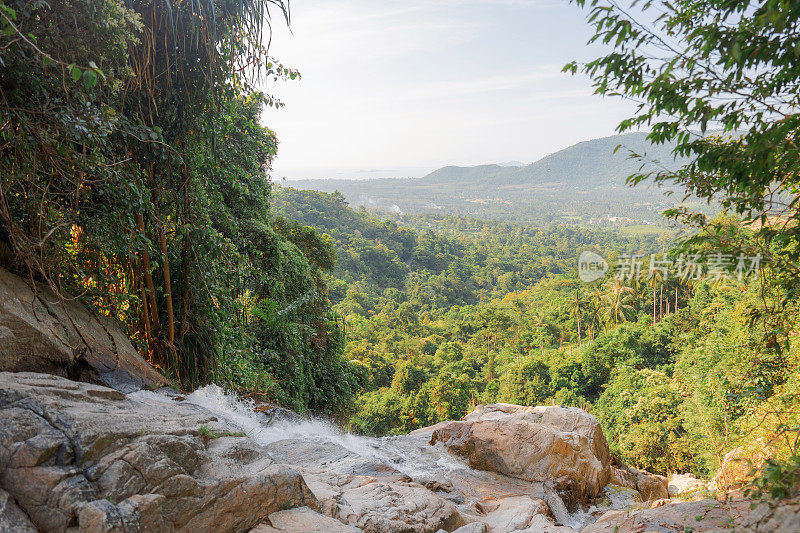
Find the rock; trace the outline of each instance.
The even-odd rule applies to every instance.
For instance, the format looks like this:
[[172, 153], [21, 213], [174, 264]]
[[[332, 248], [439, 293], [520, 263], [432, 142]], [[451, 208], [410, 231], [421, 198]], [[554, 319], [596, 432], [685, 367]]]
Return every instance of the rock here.
[[639, 533], [653, 531], [691, 531], [696, 533], [710, 531], [721, 531], [730, 529], [744, 522], [750, 511], [750, 501], [744, 500], [723, 502], [713, 499], [690, 502], [671, 502], [657, 507], [628, 512], [619, 510], [605, 512], [594, 524], [580, 530], [584, 533]]
[[611, 467], [611, 477], [610, 482], [620, 486], [634, 489], [638, 491], [644, 501], [649, 501], [667, 498], [669, 497], [668, 486], [668, 482], [666, 477], [654, 474], [631, 467], [625, 466], [621, 468]]
[[252, 529], [251, 529], [249, 533], [279, 533], [280, 530], [276, 529], [269, 525], [265, 524], [260, 524]]
[[[320, 512], [342, 522], [369, 532], [435, 531], [439, 528], [451, 529], [463, 523], [461, 516], [453, 502], [438, 495], [382, 461], [368, 456], [369, 450], [361, 451], [366, 455], [361, 455], [335, 442], [322, 440], [287, 439], [268, 444], [265, 449], [277, 461], [289, 464], [300, 469], [306, 482], [319, 504]], [[392, 457], [388, 451], [381, 450], [383, 456]]]
[[0, 533], [37, 533], [39, 530], [30, 520], [27, 516], [17, 505], [11, 496], [5, 491], [0, 488]]
[[219, 531], [244, 531], [266, 520], [270, 514], [289, 507], [304, 506], [315, 508], [319, 505], [297, 470], [276, 463], [256, 444], [247, 437], [200, 438], [202, 426], [217, 435], [238, 432], [238, 428], [219, 422], [205, 410], [186, 402], [179, 402], [143, 392], [127, 396], [113, 389], [42, 374], [4, 372], [0, 374], [0, 486], [15, 499], [37, 527], [45, 531], [62, 532], [76, 524], [81, 531], [170, 531], [174, 530]]
[[715, 477], [716, 488], [721, 491], [726, 491], [738, 488], [746, 484], [753, 479], [753, 472], [759, 469], [770, 455], [770, 450], [766, 447], [758, 447], [752, 451], [746, 450], [743, 446], [732, 450], [725, 455], [718, 471]]
[[556, 525], [546, 517], [542, 515], [536, 515], [531, 520], [527, 528], [516, 533], [574, 533], [575, 530], [569, 527]]
[[273, 528], [278, 531], [282, 531], [290, 533], [360, 533], [362, 530], [352, 526], [346, 525], [339, 521], [329, 517], [320, 514], [305, 506], [281, 511], [269, 515], [269, 520]]
[[279, 423], [293, 423], [302, 421], [303, 419], [300, 415], [293, 411], [279, 406], [269, 405], [264, 406], [259, 406], [255, 409], [260, 423], [265, 426], [268, 426]]
[[643, 500], [648, 501], [661, 499], [669, 497], [667, 477], [658, 475], [639, 470], [631, 469], [636, 471], [636, 489], [641, 495]]
[[636, 489], [636, 480], [637, 476], [626, 467], [619, 468], [612, 466], [611, 469], [610, 483], [623, 487]]
[[287, 439], [270, 444], [266, 447], [271, 457], [282, 463], [311, 468], [323, 468], [328, 471], [359, 476], [370, 476], [375, 477], [388, 476], [392, 479], [409, 479], [394, 468], [381, 461], [357, 454], [336, 443], [323, 441], [311, 442], [299, 439]]
[[[488, 533], [488, 527], [485, 523], [481, 522], [472, 522], [456, 529], [451, 533]], [[440, 530], [436, 533], [440, 533], [446, 530]]]
[[60, 300], [48, 287], [37, 285], [35, 294], [23, 279], [0, 267], [0, 371], [24, 371], [45, 372], [83, 381], [105, 384], [128, 392], [144, 388], [152, 389], [169, 385], [168, 381], [151, 367], [136, 351], [127, 337], [113, 320], [93, 313], [74, 300]]
[[467, 458], [470, 466], [477, 469], [493, 471], [529, 481], [552, 482], [557, 488], [571, 493], [574, 498], [582, 500], [597, 497], [610, 479], [611, 473], [608, 445], [598, 422], [595, 418], [581, 409], [559, 406], [524, 407], [506, 404], [494, 404], [478, 407], [461, 421], [444, 424], [433, 431], [430, 443], [442, 442], [450, 451]]
[[692, 474], [674, 474], [669, 478], [668, 485], [669, 497], [701, 495], [708, 489], [708, 483], [698, 478]]
[[524, 496], [513, 496], [500, 499], [492, 502], [491, 511], [486, 513], [482, 519], [488, 526], [490, 533], [502, 533], [523, 530], [529, 527], [533, 518], [538, 515], [544, 515], [548, 514], [548, 508], [544, 501]]
[[736, 532], [745, 533], [800, 532], [800, 502], [796, 499], [789, 499], [778, 502], [763, 502], [756, 507], [742, 526], [736, 528]]
[[326, 475], [323, 474], [308, 483], [317, 498], [329, 500], [322, 502], [322, 508], [327, 510], [343, 522], [357, 527], [368, 533], [415, 532], [435, 531], [440, 528], [452, 529], [464, 523], [454, 504], [436, 495], [419, 484], [401, 481], [389, 482], [363, 476], [340, 475], [323, 480]]

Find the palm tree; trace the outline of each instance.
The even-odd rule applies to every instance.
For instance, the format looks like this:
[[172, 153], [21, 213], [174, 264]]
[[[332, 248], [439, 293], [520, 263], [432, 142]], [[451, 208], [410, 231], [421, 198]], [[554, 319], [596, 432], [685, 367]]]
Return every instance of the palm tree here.
[[588, 297], [586, 301], [587, 309], [589, 317], [589, 321], [587, 328], [589, 331], [591, 340], [594, 340], [595, 333], [601, 326], [601, 313], [603, 306], [603, 297], [604, 293], [602, 287], [598, 285]]
[[579, 347], [582, 345], [581, 328], [581, 318], [583, 301], [580, 296], [580, 291], [576, 290], [574, 299], [571, 300], [570, 305], [570, 311], [572, 315], [576, 317], [577, 323], [577, 332]]
[[614, 327], [624, 322], [628, 321], [634, 309], [630, 302], [633, 298], [635, 291], [630, 287], [623, 284], [620, 280], [613, 279], [605, 284], [605, 292], [603, 295], [603, 318], [607, 326]]
[[662, 270], [658, 269], [651, 269], [647, 284], [652, 288], [653, 302], [653, 326], [656, 326], [657, 317], [664, 313], [660, 312], [661, 305], [657, 306], [657, 286], [661, 283], [662, 302], [663, 300], [663, 290], [664, 274]]
[[540, 339], [540, 350], [542, 354], [544, 350], [544, 341], [547, 330], [548, 324], [545, 320], [542, 311], [533, 311], [529, 316], [529, 323], [531, 328], [539, 330], [540, 328], [542, 333]]

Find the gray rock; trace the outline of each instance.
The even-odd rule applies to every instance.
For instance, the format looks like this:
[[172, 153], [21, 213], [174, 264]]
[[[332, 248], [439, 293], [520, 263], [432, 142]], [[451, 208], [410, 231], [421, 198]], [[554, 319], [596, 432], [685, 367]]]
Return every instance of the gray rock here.
[[737, 533], [761, 533], [784, 532], [795, 532], [800, 531], [800, 498], [796, 498], [775, 502], [773, 501], [760, 503], [750, 514], [744, 522], [735, 529]]
[[269, 520], [273, 528], [289, 533], [360, 533], [362, 530], [358, 528], [344, 524], [339, 521], [324, 515], [322, 515], [305, 506], [281, 511], [269, 515]]
[[451, 529], [463, 522], [454, 504], [437, 496], [430, 491], [415, 483], [370, 481], [360, 485], [357, 482], [344, 487], [338, 499], [339, 515], [340, 520], [360, 528], [367, 533], [419, 532], [434, 531], [440, 528]]
[[0, 488], [0, 533], [36, 533], [39, 531], [23, 511], [18, 506], [11, 496], [5, 491]]
[[713, 499], [691, 502], [668, 502], [654, 508], [629, 511], [616, 510], [606, 512], [593, 524], [581, 531], [585, 533], [639, 533], [643, 531], [670, 531], [719, 532], [731, 529], [745, 521], [750, 512], [750, 501], [742, 500], [720, 501]]
[[257, 411], [257, 415], [260, 423], [265, 426], [269, 426], [277, 423], [286, 422], [298, 422], [303, 420], [301, 416], [295, 412], [285, 408], [277, 406], [271, 406]]
[[24, 280], [0, 267], [0, 371], [26, 371], [45, 372], [75, 379], [105, 384], [128, 392], [144, 388], [156, 388], [168, 385], [168, 381], [151, 367], [133, 347], [130, 341], [113, 320], [93, 313], [74, 300], [60, 300], [47, 286], [37, 285], [35, 293]]
[[44, 530], [62, 532], [76, 524], [83, 531], [244, 531], [264, 521], [271, 513], [293, 506], [319, 507], [298, 470], [274, 462], [262, 448], [246, 437], [224, 437], [207, 440], [208, 432], [199, 432], [203, 425], [216, 434], [235, 433], [238, 428], [221, 423], [203, 409], [185, 402], [128, 397], [114, 390], [91, 384], [74, 382], [52, 375], [0, 372], [0, 486], [16, 499], [35, 525]]

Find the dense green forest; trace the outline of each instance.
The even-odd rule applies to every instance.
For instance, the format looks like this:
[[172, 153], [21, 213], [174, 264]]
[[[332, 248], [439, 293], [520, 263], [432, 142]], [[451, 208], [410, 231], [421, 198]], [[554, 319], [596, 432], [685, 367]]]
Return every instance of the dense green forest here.
[[204, 0], [198, 2], [91, 0], [52, 3], [2, 0], [0, 4], [0, 129], [0, 264], [32, 280], [46, 283], [64, 297], [79, 296], [100, 312], [117, 318], [148, 360], [186, 390], [213, 380], [238, 390], [269, 391], [270, 398], [297, 409], [334, 412], [347, 406], [352, 389], [342, 352], [343, 330], [327, 299], [324, 272], [332, 269], [334, 249], [318, 233], [273, 216], [269, 209], [270, 184], [265, 175], [277, 150], [276, 134], [259, 123], [262, 110], [280, 103], [257, 90], [259, 80], [295, 79], [299, 74], [267, 55], [264, 17], [288, 18], [287, 6], [277, 0], [228, 1]]
[[[752, 311], [763, 306], [759, 282], [755, 277], [739, 280], [732, 265], [726, 275], [708, 276], [712, 265], [703, 264], [705, 275], [689, 280], [648, 268], [650, 256], [675, 247], [671, 236], [628, 237], [561, 226], [545, 230], [508, 223], [460, 218], [405, 219], [402, 225], [348, 208], [340, 194], [278, 188], [273, 199], [276, 212], [315, 227], [331, 237], [339, 256], [329, 286], [334, 309], [346, 319], [348, 359], [354, 363], [360, 393], [349, 423], [354, 431], [377, 435], [403, 433], [445, 420], [460, 418], [480, 403], [503, 402], [531, 405], [557, 403], [590, 409], [602, 422], [614, 451], [622, 461], [656, 472], [714, 473], [724, 453], [744, 442], [753, 442], [752, 432], [772, 406], [795, 401], [799, 388], [796, 355], [768, 356], [758, 350], [761, 332], [750, 328]], [[619, 263], [622, 255], [643, 255], [642, 277], [621, 282], [612, 268], [604, 278], [588, 284], [578, 280], [578, 255], [587, 248]], [[721, 217], [717, 221], [746, 240], [754, 233], [732, 218]], [[794, 417], [772, 425], [798, 423]], [[791, 447], [789, 440], [781, 443], [785, 454]]]

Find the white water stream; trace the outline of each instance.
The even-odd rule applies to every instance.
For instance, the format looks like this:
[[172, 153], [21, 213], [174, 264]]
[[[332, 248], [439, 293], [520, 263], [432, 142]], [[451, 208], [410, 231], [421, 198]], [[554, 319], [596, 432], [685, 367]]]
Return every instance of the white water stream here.
[[[464, 460], [449, 453], [441, 445], [430, 446], [417, 440], [404, 437], [388, 437], [376, 438], [360, 436], [345, 432], [327, 421], [311, 418], [300, 420], [283, 420], [264, 426], [254, 411], [255, 404], [251, 401], [243, 401], [216, 385], [208, 385], [187, 396], [185, 401], [203, 408], [217, 417], [238, 427], [249, 437], [258, 443], [265, 446], [288, 439], [297, 439], [310, 442], [333, 443], [361, 457], [385, 464], [415, 480], [451, 480], [461, 476], [467, 479], [476, 479], [489, 485], [502, 484], [497, 475], [470, 469]], [[549, 493], [545, 497], [556, 519], [561, 524], [578, 530], [590, 523], [606, 510], [628, 508], [633, 502], [633, 494], [631, 490], [609, 486], [602, 497], [589, 508], [576, 510], [570, 513], [555, 493]], [[158, 393], [140, 391], [131, 395], [144, 400], [172, 403], [174, 399]], [[501, 486], [501, 492], [509, 492], [509, 486]]]

